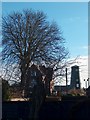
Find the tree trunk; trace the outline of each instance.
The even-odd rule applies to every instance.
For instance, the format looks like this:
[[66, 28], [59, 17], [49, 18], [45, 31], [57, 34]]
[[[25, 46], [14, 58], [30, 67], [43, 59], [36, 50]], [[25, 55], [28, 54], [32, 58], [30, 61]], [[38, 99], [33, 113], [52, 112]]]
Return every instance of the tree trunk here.
[[[24, 98], [26, 91], [25, 93], [26, 89], [25, 90], [26, 86], [26, 70], [25, 65], [21, 67], [21, 91], [23, 95]], [[24, 92], [24, 93], [23, 94], [23, 92]]]
[[24, 70], [21, 74], [21, 88], [23, 91], [25, 87], [26, 75]]
[[39, 115], [40, 109], [42, 106], [45, 100], [46, 94], [45, 95], [45, 90], [43, 84], [38, 85], [34, 86], [32, 94], [32, 99], [30, 111], [29, 118], [31, 120], [38, 120], [39, 119]]

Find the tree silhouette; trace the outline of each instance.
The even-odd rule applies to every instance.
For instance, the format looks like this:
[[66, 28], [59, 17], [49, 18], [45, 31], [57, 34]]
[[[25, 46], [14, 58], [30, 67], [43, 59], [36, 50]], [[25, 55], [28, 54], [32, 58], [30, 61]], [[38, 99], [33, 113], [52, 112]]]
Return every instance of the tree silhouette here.
[[14, 12], [4, 17], [3, 16], [2, 25], [2, 47], [3, 45], [2, 52], [2, 57], [4, 64], [4, 66], [7, 68], [4, 70], [10, 74], [10, 66], [13, 70], [14, 69], [12, 74], [11, 75], [11, 76], [15, 76], [20, 75], [21, 85], [22, 89], [26, 82], [26, 77], [27, 71], [29, 67], [32, 62], [35, 63], [41, 64], [43, 63], [47, 65], [48, 66], [54, 66], [66, 58], [68, 54], [64, 45], [64, 38], [63, 40], [61, 29], [60, 31], [56, 23], [54, 22], [51, 23], [47, 21], [47, 17], [42, 11], [24, 10], [22, 11], [24, 12]]

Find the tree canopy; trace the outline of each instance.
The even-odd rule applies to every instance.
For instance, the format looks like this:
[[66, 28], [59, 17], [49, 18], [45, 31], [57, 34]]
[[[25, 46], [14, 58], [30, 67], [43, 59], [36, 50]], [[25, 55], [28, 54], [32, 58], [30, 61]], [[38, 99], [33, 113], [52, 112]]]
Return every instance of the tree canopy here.
[[11, 70], [7, 68], [11, 67], [10, 66], [14, 69], [12, 74], [10, 75], [14, 74], [16, 75], [15, 69], [17, 69], [18, 73], [16, 74], [20, 73], [21, 74], [20, 78], [22, 87], [25, 83], [25, 80], [27, 71], [31, 63], [43, 64], [43, 63], [48, 66], [55, 67], [55, 65], [58, 65], [58, 63], [63, 61], [63, 60], [67, 58], [68, 54], [68, 53], [64, 45], [64, 39], [62, 36], [62, 32], [58, 27], [58, 26], [55, 22], [51, 22], [51, 23], [47, 21], [47, 16], [42, 11], [24, 10], [21, 12], [14, 12], [4, 17], [3, 16], [2, 25], [2, 36], [3, 34], [2, 40], [2, 44], [3, 48], [2, 52], [2, 56], [4, 64], [8, 65], [8, 67], [6, 67], [6, 71]]

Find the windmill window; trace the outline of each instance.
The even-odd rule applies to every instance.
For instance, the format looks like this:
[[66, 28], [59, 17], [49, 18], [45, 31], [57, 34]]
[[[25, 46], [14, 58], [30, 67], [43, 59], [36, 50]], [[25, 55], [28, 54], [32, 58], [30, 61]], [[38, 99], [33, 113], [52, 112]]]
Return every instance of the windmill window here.
[[75, 70], [78, 71], [78, 69]]
[[36, 76], [36, 71], [31, 71], [31, 76]]
[[79, 88], [79, 84], [76, 84], [76, 87]]

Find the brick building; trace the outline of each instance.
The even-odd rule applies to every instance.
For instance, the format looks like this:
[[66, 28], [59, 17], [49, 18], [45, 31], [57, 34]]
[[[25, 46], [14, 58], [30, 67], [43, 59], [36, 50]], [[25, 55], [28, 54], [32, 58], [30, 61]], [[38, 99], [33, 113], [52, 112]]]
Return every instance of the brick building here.
[[[26, 86], [25, 89], [27, 95], [25, 96], [29, 95], [29, 97], [32, 93], [32, 90], [35, 85], [39, 86], [43, 86], [45, 90], [46, 95], [48, 95], [49, 97], [50, 93], [50, 82], [52, 79], [53, 69], [51, 68], [47, 68], [44, 66], [38, 66], [34, 64], [30, 67], [29, 68], [27, 74], [27, 79], [25, 85]], [[41, 89], [41, 88], [42, 87], [38, 88]]]

